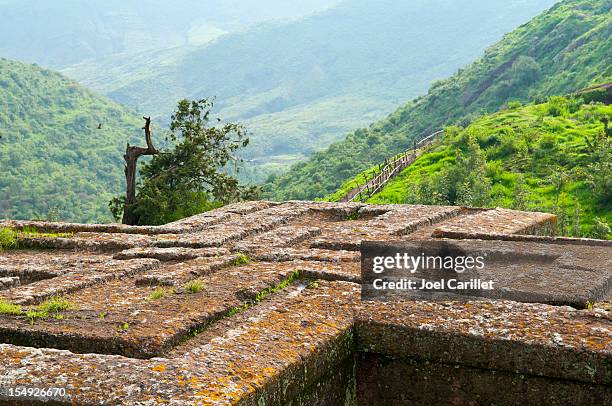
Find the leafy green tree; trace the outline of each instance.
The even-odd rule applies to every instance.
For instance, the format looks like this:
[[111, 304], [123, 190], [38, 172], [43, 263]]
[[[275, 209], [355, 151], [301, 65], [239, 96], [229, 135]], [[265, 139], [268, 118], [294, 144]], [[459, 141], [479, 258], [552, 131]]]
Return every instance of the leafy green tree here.
[[527, 210], [527, 205], [528, 193], [529, 191], [525, 183], [524, 175], [519, 173], [516, 177], [512, 193], [512, 208], [518, 210]]
[[541, 70], [540, 66], [534, 58], [522, 55], [517, 58], [509, 72], [514, 84], [522, 86], [528, 86], [533, 84], [540, 78]]
[[456, 165], [449, 169], [447, 177], [450, 179], [449, 203], [461, 205], [472, 207], [483, 207], [490, 204], [491, 181], [486, 175], [486, 157], [478, 143], [474, 132], [468, 130], [462, 142], [466, 144], [466, 151], [460, 150], [456, 158]]
[[581, 219], [581, 211], [582, 213], [581, 207], [579, 202], [574, 203], [574, 209], [572, 217], [572, 226], [571, 235], [574, 237], [580, 237], [582, 236], [582, 232], [580, 223]]
[[604, 240], [609, 238], [611, 233], [611, 229], [609, 225], [604, 221], [597, 217], [594, 220], [594, 226], [592, 232], [592, 237], [598, 239], [604, 239]]
[[556, 228], [555, 233], [556, 235], [565, 236], [569, 235], [568, 231], [568, 227], [571, 221], [567, 205], [563, 203], [559, 205], [555, 204], [553, 205], [551, 210], [553, 214], [557, 216]]
[[554, 188], [554, 206], [558, 206], [560, 196], [569, 180], [570, 180], [570, 175], [561, 166], [557, 166], [552, 169], [550, 174], [547, 180]]
[[485, 207], [491, 204], [491, 181], [486, 173], [487, 169], [486, 158], [476, 139], [475, 131], [469, 131], [461, 139], [462, 148], [457, 152], [454, 165], [445, 167], [438, 173], [421, 178], [417, 183], [411, 185], [406, 192], [405, 203], [414, 204], [445, 205], [445, 204], [460, 205], [471, 207]]
[[[591, 162], [586, 169], [586, 182], [591, 188], [595, 200], [603, 207], [608, 208], [612, 208], [612, 140], [608, 137], [605, 130], [591, 140], [587, 137], [585, 137], [586, 142], [591, 152], [590, 157]], [[605, 124], [607, 131], [607, 121]]]
[[[231, 202], [255, 197], [258, 192], [256, 188], [240, 186], [238, 180], [222, 171], [228, 164], [240, 160], [234, 155], [235, 151], [247, 145], [249, 141], [243, 125], [232, 123], [220, 124], [220, 119], [211, 119], [213, 101], [209, 99], [181, 100], [170, 122], [170, 138], [174, 148], [160, 152], [141, 168], [142, 180], [139, 186], [135, 204], [130, 208], [135, 215], [138, 224], [162, 224], [205, 211]], [[122, 208], [115, 199], [113, 213], [116, 217]], [[211, 125], [211, 121], [218, 125]]]
[[560, 96], [551, 96], [548, 101], [547, 108], [547, 115], [554, 117], [566, 117], [569, 113], [569, 106], [568, 99], [564, 97]]
[[422, 178], [416, 183], [411, 184], [410, 188], [407, 192], [405, 203], [410, 204], [444, 205], [449, 204], [447, 196], [449, 188], [446, 177], [437, 175], [435, 176]]

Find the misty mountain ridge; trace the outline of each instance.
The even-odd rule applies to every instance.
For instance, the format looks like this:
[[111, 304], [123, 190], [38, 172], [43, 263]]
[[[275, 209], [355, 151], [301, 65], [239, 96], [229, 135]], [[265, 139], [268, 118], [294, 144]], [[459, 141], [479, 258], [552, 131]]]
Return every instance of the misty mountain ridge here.
[[280, 0], [211, 0], [204, 2], [189, 0], [177, 0], [170, 2], [159, 0], [53, 0], [0, 0], [0, 14], [3, 23], [0, 27], [0, 56], [55, 68], [65, 67], [85, 60], [102, 58], [113, 55], [129, 56], [144, 50], [157, 50], [171, 47], [202, 44], [227, 33], [245, 30], [264, 21], [293, 19], [300, 18], [336, 5], [340, 0], [310, 0], [306, 2], [288, 2]]
[[292, 22], [266, 22], [246, 31], [221, 36], [205, 46], [183, 47], [141, 53], [131, 58], [115, 56], [81, 63], [64, 69], [63, 73], [123, 104], [155, 117], [158, 122], [167, 122], [177, 99], [216, 96], [219, 115], [227, 120], [243, 122], [250, 131], [251, 144], [244, 154], [253, 164], [242, 178], [261, 182], [270, 173], [282, 172], [289, 164], [301, 160], [342, 138], [348, 132], [382, 118], [402, 103], [424, 92], [432, 81], [446, 77], [481, 54], [484, 49], [507, 32], [552, 4], [554, 0], [473, 1], [466, 4], [449, 0], [401, 2], [386, 0], [377, 1], [349, 0], [327, 10]]

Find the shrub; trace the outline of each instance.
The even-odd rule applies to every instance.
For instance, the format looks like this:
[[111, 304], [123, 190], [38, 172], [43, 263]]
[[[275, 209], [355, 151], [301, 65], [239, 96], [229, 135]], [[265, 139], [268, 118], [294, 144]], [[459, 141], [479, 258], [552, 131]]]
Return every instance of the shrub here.
[[507, 103], [507, 109], [510, 110], [515, 110], [523, 106], [523, 104], [519, 101], [511, 101]]
[[513, 129], [509, 127], [505, 127], [500, 130], [500, 144], [498, 152], [500, 157], [505, 157], [509, 156], [513, 154], [517, 151], [517, 144], [518, 140]]
[[566, 117], [569, 113], [568, 105], [568, 101], [566, 98], [559, 96], [550, 97], [547, 106], [547, 115], [555, 117]]
[[554, 150], [556, 146], [557, 140], [555, 136], [550, 134], [545, 134], [541, 139], [539, 143], [539, 148], [545, 150]]
[[493, 161], [489, 161], [486, 165], [486, 176], [494, 180], [498, 180], [502, 178], [502, 176], [505, 172], [505, 170], [502, 164], [501, 160], [497, 160]]

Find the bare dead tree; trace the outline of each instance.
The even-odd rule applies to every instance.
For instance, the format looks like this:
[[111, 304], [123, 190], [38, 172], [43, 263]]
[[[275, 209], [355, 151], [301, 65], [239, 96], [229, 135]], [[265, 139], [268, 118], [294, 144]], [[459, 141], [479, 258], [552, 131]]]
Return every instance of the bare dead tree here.
[[127, 145], [124, 159], [126, 163], [125, 167], [126, 185], [127, 183], [125, 204], [123, 213], [122, 224], [135, 225], [138, 220], [132, 210], [132, 208], [136, 200], [136, 182], [137, 162], [139, 158], [144, 155], [155, 155], [159, 153], [152, 144], [150, 128], [151, 117], [142, 117], [145, 121], [145, 126], [142, 128], [145, 132], [147, 148]]

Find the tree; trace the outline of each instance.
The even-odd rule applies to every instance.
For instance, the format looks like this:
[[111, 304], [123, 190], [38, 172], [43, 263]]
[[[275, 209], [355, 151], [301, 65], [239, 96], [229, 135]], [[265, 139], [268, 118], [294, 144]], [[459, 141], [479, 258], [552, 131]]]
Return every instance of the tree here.
[[573, 237], [581, 237], [582, 235], [581, 224], [581, 214], [582, 210], [581, 209], [580, 204], [577, 200], [574, 205], [574, 209], [572, 217], [572, 229], [571, 233]]
[[233, 123], [220, 124], [221, 119], [214, 119], [217, 126], [211, 125], [211, 111], [213, 107], [213, 101], [208, 99], [192, 100], [182, 100], [178, 103], [177, 110], [171, 118], [170, 133], [173, 148], [154, 155], [150, 162], [143, 165], [141, 170], [142, 180], [138, 188], [135, 203], [130, 207], [134, 216], [134, 224], [162, 224], [205, 211], [231, 202], [255, 197], [258, 192], [257, 188], [240, 186], [237, 179], [222, 171], [228, 164], [240, 160], [233, 155], [237, 149], [247, 146], [249, 141], [242, 125]]
[[539, 79], [541, 72], [541, 68], [537, 61], [532, 57], [522, 55], [517, 58], [508, 72], [515, 87], [522, 86], [527, 86], [533, 84]]
[[598, 239], [608, 239], [610, 236], [611, 230], [609, 225], [605, 221], [598, 217], [594, 218], [594, 225], [592, 231], [592, 237]]
[[[151, 117], [143, 117], [146, 125], [142, 128], [145, 132], [145, 136], [147, 147], [145, 148], [127, 145], [124, 157], [126, 164], [124, 169], [126, 180], [126, 196], [123, 205], [123, 212], [122, 223], [132, 225], [136, 224], [136, 217], [134, 211], [134, 206], [136, 202], [136, 180], [137, 162], [140, 156], [147, 155], [154, 155], [159, 153], [152, 144], [150, 128]], [[113, 204], [116, 208], [119, 204], [115, 198], [110, 203], [114, 216], [117, 209], [113, 209]]]
[[445, 205], [449, 203], [447, 198], [449, 186], [447, 183], [448, 178], [437, 174], [432, 174], [434, 175], [421, 177], [417, 182], [411, 183], [407, 192], [406, 198], [404, 203], [411, 204], [442, 205]]
[[[600, 205], [605, 208], [612, 208], [612, 141], [604, 130], [591, 139], [585, 136], [585, 139], [590, 151], [590, 159], [591, 163], [586, 167], [586, 183], [590, 186], [594, 200]], [[607, 130], [607, 122], [604, 122], [605, 127]]]
[[444, 176], [448, 177], [449, 190], [448, 194], [450, 203], [460, 205], [472, 207], [485, 207], [491, 203], [491, 181], [486, 174], [486, 157], [477, 141], [476, 133], [473, 131], [467, 131], [461, 142], [465, 145], [465, 150], [460, 149], [455, 160], [455, 165], [448, 169]]
[[512, 208], [518, 210], [527, 210], [527, 202], [529, 190], [526, 184], [523, 174], [517, 172], [512, 193]]
[[553, 168], [551, 168], [551, 172], [547, 179], [554, 187], [554, 205], [556, 208], [559, 204], [559, 198], [564, 189], [566, 185], [570, 180], [570, 174], [562, 167], [557, 165]]

